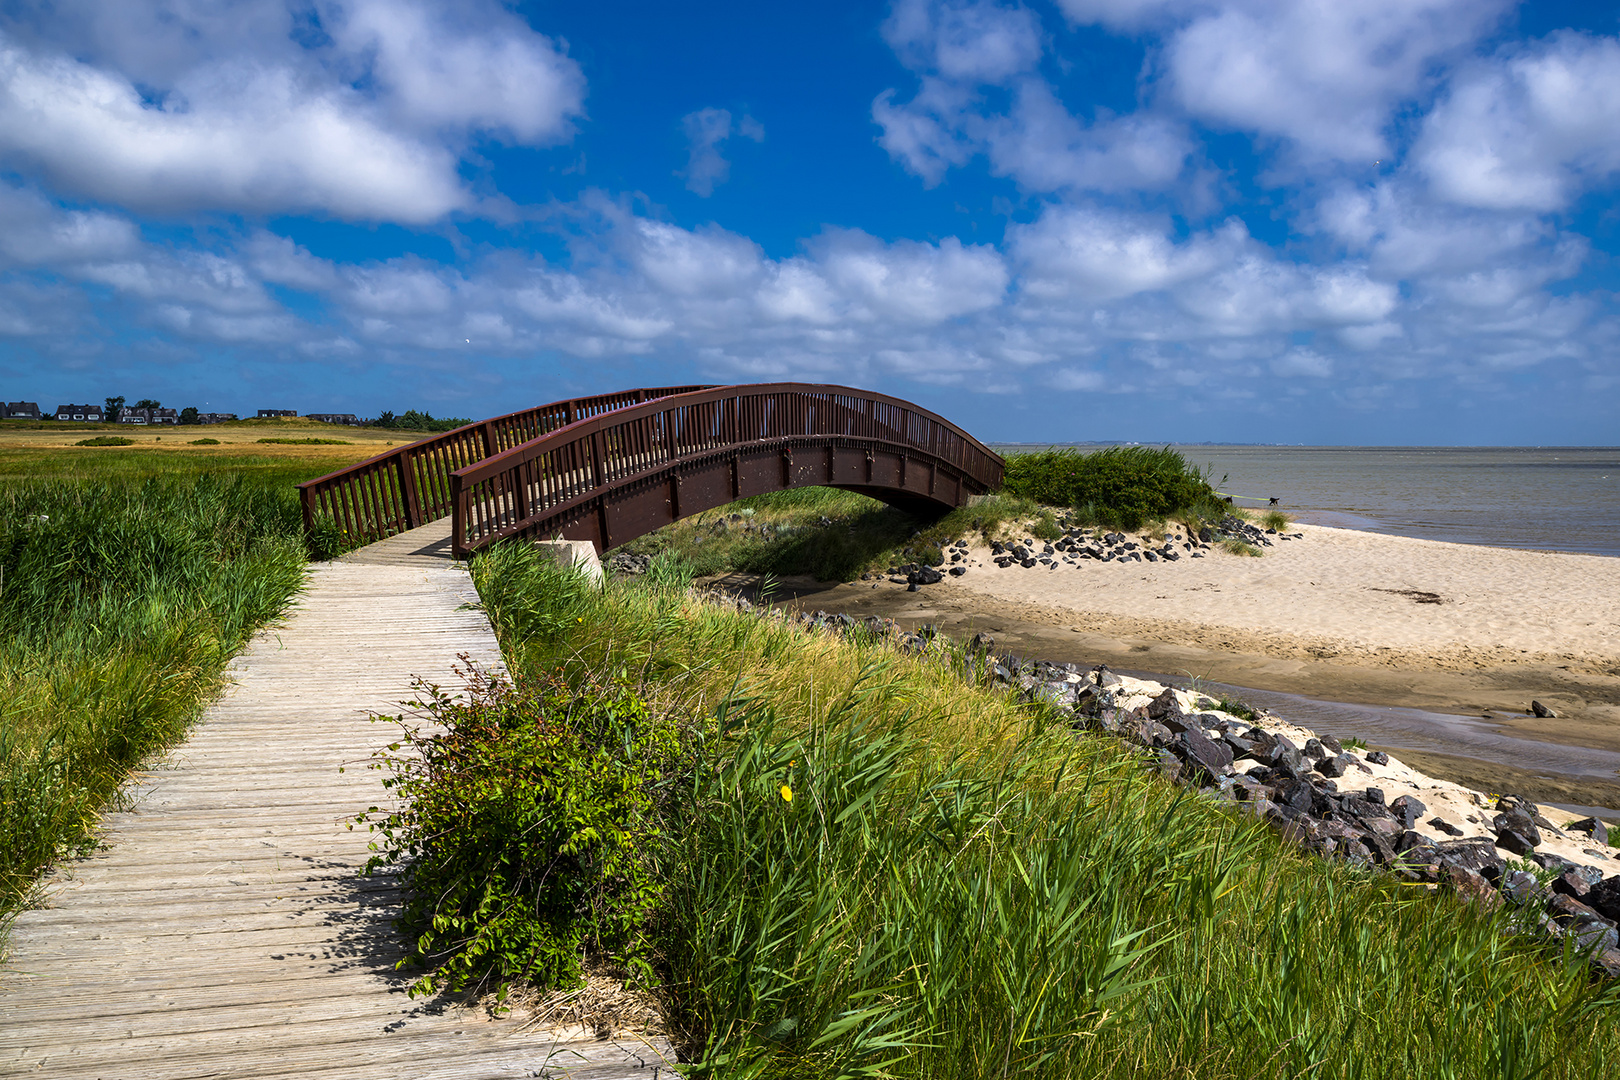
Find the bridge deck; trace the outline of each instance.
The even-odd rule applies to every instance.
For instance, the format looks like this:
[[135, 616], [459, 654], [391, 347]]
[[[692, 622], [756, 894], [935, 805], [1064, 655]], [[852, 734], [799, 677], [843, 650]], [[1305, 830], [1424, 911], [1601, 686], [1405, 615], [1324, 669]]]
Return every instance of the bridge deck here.
[[448, 684], [457, 653], [498, 666], [499, 650], [464, 569], [431, 549], [448, 546], [447, 520], [313, 569], [305, 591], [284, 623], [262, 633], [232, 665], [233, 684], [184, 743], [141, 777], [128, 792], [130, 809], [107, 816], [102, 851], [67, 866], [45, 883], [48, 906], [19, 915], [0, 985], [0, 1074], [42, 1077], [487, 1077], [543, 1075], [651, 1080], [656, 1068], [669, 1075], [661, 1047], [523, 1030], [521, 1018], [494, 1022], [474, 1010], [409, 999], [393, 966], [402, 951], [391, 922], [399, 903], [395, 883], [356, 875], [368, 855], [366, 833], [345, 829], [345, 818], [385, 798], [379, 773], [363, 767], [371, 751], [390, 740], [392, 728], [367, 721], [368, 711], [399, 711], [413, 674]]

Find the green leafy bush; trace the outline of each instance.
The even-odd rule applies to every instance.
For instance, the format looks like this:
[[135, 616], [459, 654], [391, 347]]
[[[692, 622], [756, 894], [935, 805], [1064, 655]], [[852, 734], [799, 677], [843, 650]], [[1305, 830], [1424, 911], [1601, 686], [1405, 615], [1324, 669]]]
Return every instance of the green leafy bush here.
[[368, 862], [367, 872], [398, 864], [408, 896], [400, 923], [416, 937], [407, 961], [429, 968], [413, 985], [412, 994], [504, 987], [514, 979], [551, 987], [578, 984], [582, 957], [588, 949], [634, 969], [649, 971], [644, 934], [662, 892], [643, 853], [659, 836], [653, 822], [653, 790], [677, 743], [671, 727], [657, 723], [641, 699], [622, 686], [592, 686], [577, 694], [554, 688], [527, 692], [475, 671], [469, 675], [466, 697], [453, 697], [432, 686], [421, 687], [427, 712], [443, 729], [430, 735], [402, 723], [404, 734], [382, 757], [388, 787], [405, 800], [402, 808], [385, 814], [375, 808], [357, 818], [380, 835], [380, 854]]
[[206, 437], [190, 441], [188, 445], [219, 445], [220, 441], [216, 439]]
[[1085, 454], [1069, 449], [1010, 455], [1006, 460], [1004, 487], [1007, 492], [1047, 505], [1073, 508], [1082, 517], [1098, 523], [1136, 530], [1145, 522], [1193, 512], [1219, 516], [1214, 493], [1204, 474], [1172, 448], [1113, 447]]
[[261, 444], [292, 445], [352, 445], [348, 440], [313, 437], [300, 438], [280, 437], [268, 437], [255, 440]]
[[75, 446], [96, 447], [125, 446], [134, 444], [135, 440], [123, 436], [101, 435], [76, 442]]

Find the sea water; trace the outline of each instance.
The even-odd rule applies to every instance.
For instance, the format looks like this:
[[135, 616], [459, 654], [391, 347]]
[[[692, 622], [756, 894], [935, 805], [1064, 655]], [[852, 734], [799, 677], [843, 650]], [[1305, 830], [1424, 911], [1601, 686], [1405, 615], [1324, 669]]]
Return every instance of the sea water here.
[[[1471, 544], [1620, 556], [1620, 448], [1452, 447], [1312, 447], [1191, 445], [1174, 447], [1194, 466], [1208, 470], [1211, 483], [1241, 506], [1265, 509], [1274, 497], [1279, 507], [1300, 522]], [[1005, 451], [1045, 448], [1007, 445]], [[1081, 453], [1098, 448], [1081, 445]]]

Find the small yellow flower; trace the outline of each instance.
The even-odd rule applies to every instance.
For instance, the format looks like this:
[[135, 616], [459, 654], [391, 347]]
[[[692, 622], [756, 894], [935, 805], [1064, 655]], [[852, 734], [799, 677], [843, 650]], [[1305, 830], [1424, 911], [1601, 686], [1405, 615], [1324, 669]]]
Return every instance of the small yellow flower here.
[[791, 803], [793, 797], [793, 793], [790, 786], [785, 784], [778, 790], [784, 801]]

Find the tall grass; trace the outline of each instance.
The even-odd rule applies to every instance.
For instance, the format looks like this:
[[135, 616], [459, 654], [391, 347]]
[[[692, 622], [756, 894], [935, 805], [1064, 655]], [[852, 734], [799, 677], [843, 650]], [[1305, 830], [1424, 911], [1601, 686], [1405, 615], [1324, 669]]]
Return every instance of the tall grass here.
[[0, 912], [19, 903], [37, 871], [64, 848], [86, 840], [101, 807], [134, 765], [150, 752], [176, 740], [218, 686], [224, 664], [255, 628], [276, 614], [302, 582], [303, 547], [296, 493], [284, 485], [265, 485], [243, 477], [202, 475], [138, 481], [22, 482], [0, 487]]
[[667, 985], [695, 1075], [990, 1077], [1589, 1077], [1606, 1075], [1620, 1050], [1619, 990], [1591, 981], [1581, 960], [1505, 931], [1515, 917], [1302, 855], [1251, 819], [1164, 783], [1138, 754], [1105, 739], [1076, 735], [1043, 713], [962, 678], [966, 657], [936, 640], [931, 658], [896, 657], [882, 642], [850, 642], [699, 603], [676, 587], [572, 587], [567, 576], [516, 547], [490, 551], [473, 568], [514, 672], [588, 680], [607, 670], [634, 681], [653, 707], [686, 718], [700, 753], [664, 826], [670, 841], [647, 845], [670, 889], [660, 934]]

